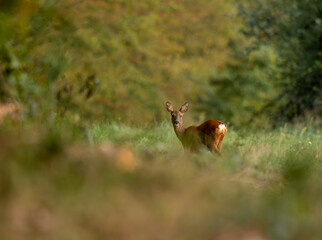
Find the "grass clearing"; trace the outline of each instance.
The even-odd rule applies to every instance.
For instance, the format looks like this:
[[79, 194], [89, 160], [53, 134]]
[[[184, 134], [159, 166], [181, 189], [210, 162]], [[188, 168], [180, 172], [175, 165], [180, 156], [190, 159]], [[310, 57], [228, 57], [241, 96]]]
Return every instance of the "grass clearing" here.
[[0, 200], [3, 207], [0, 211], [0, 239], [170, 239], [320, 239], [322, 235], [320, 224], [322, 220], [322, 188], [320, 183], [322, 174], [321, 143], [320, 129], [287, 126], [271, 131], [248, 132], [241, 130], [229, 129], [223, 144], [222, 158], [205, 151], [198, 154], [185, 154], [168, 121], [152, 127], [128, 127], [117, 123], [107, 124], [96, 124], [87, 129], [82, 141], [74, 141], [64, 135], [64, 131], [38, 131], [31, 143], [29, 131], [18, 138], [14, 132], [0, 132], [1, 149]]

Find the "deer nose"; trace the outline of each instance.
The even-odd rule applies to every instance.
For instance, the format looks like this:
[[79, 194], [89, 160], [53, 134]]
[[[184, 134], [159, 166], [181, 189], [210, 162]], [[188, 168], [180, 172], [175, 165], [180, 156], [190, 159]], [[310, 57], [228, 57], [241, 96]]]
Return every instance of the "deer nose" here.
[[174, 123], [175, 125], [179, 125], [179, 121], [175, 121]]

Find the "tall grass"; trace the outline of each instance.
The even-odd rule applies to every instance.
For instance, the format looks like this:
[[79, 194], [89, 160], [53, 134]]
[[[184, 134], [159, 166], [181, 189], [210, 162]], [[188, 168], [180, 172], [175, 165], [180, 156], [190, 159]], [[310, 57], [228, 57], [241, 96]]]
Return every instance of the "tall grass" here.
[[85, 137], [77, 141], [66, 136], [67, 127], [60, 130], [37, 131], [33, 129], [18, 134], [0, 131], [0, 205], [0, 239], [212, 239], [321, 239], [322, 205], [320, 200], [322, 196], [321, 180], [322, 180], [321, 136], [319, 128], [287, 126], [271, 131], [248, 131], [229, 128], [222, 149], [222, 158], [205, 151], [198, 154], [184, 153], [181, 145], [168, 121], [152, 127], [130, 127], [116, 123], [91, 125], [85, 132]]

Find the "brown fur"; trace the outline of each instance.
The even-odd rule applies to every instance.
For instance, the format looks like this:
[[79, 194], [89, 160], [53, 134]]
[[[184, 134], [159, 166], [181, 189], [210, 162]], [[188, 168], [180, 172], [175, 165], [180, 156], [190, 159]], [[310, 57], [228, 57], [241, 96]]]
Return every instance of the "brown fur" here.
[[[201, 147], [204, 146], [210, 151], [220, 154], [223, 141], [224, 137], [227, 132], [227, 128], [226, 124], [220, 121], [216, 120], [209, 120], [205, 122], [198, 126], [191, 126], [187, 128], [184, 128], [182, 120], [184, 114], [188, 109], [188, 105], [187, 103], [182, 106], [179, 111], [174, 110], [171, 104], [168, 102], [166, 103], [167, 109], [171, 113], [172, 117], [172, 121], [175, 133], [181, 142], [184, 148], [193, 152], [199, 152]], [[220, 128], [219, 125], [223, 125], [224, 127]]]

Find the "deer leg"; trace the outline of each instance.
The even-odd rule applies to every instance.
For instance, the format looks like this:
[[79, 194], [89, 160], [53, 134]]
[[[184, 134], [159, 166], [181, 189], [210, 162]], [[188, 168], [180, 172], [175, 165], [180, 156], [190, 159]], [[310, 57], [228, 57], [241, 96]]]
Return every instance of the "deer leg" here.
[[212, 152], [219, 153], [218, 146], [218, 139], [216, 138], [209, 138], [209, 140], [208, 140], [206, 145], [209, 151]]
[[223, 144], [223, 140], [225, 135], [221, 134], [223, 135], [220, 135], [219, 140], [217, 147], [219, 151], [220, 152], [221, 152], [222, 144]]
[[214, 151], [214, 145], [215, 143], [213, 137], [209, 136], [205, 136], [203, 142], [203, 143], [211, 153], [212, 152]]
[[220, 154], [220, 149], [218, 147], [220, 143], [220, 140], [217, 136], [216, 138], [213, 145], [214, 151], [219, 154]]

